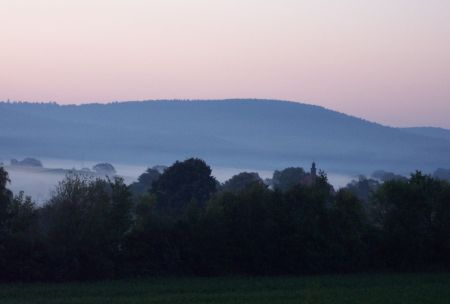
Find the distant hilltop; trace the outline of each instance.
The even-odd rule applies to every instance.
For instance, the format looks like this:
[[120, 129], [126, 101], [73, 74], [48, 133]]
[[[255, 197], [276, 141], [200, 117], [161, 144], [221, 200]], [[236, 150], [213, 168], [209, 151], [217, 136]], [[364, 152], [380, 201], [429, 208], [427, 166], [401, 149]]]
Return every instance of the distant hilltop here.
[[[33, 170], [34, 172], [49, 173], [54, 173], [63, 174], [71, 172], [80, 173], [85, 175], [102, 176], [113, 176], [116, 174], [116, 170], [112, 164], [108, 163], [101, 163], [95, 164], [92, 168], [83, 168], [79, 169], [71, 168], [72, 169], [64, 168], [48, 168], [44, 167], [41, 161], [35, 158], [27, 157], [22, 160], [18, 160], [14, 158], [10, 160], [10, 167], [7, 166], [8, 169], [17, 170], [17, 169], [28, 170]], [[0, 166], [5, 166], [5, 164], [0, 163]]]
[[307, 166], [314, 160], [319, 161], [325, 170], [346, 173], [363, 173], [385, 168], [401, 173], [408, 173], [417, 169], [431, 172], [438, 168], [450, 168], [450, 140], [440, 136], [433, 136], [429, 131], [394, 128], [375, 123], [317, 106], [300, 103], [272, 100], [234, 99], [230, 100], [189, 101], [154, 101], [101, 104], [69, 105], [22, 103], [0, 103], [0, 156], [4, 158], [16, 155], [34, 155], [40, 158], [106, 160], [113, 162], [147, 164], [163, 163], [168, 165], [174, 159], [184, 159], [192, 156], [202, 158], [212, 165], [242, 168], [274, 169], [292, 166]]
[[43, 167], [42, 162], [34, 158], [26, 158], [22, 160], [18, 160], [13, 158], [12, 160], [11, 158], [10, 165], [13, 166], [32, 167], [36, 167], [41, 168]]

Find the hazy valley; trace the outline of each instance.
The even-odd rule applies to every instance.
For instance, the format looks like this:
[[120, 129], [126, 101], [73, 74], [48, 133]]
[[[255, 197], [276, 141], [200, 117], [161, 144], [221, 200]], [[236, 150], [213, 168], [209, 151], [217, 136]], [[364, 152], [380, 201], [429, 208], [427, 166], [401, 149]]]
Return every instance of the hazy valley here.
[[[34, 157], [43, 160], [45, 168], [80, 169], [103, 161], [112, 163], [128, 183], [132, 182], [149, 167], [160, 164], [165, 165], [193, 156], [203, 158], [212, 166], [214, 175], [221, 183], [240, 171], [254, 171], [264, 178], [269, 178], [274, 170], [291, 166], [308, 168], [313, 160], [328, 173], [331, 183], [338, 188], [344, 186], [351, 179], [360, 174], [370, 175], [374, 170], [385, 169], [406, 175], [417, 169], [431, 174], [436, 168], [450, 168], [450, 131], [436, 128], [393, 128], [374, 123], [316, 106], [291, 102], [262, 100], [158, 101], [76, 105], [64, 106], [53, 104], [1, 103], [0, 159], [6, 166], [11, 158]], [[9, 169], [13, 182], [11, 186], [15, 192], [22, 190], [41, 201], [48, 197], [53, 187], [65, 174], [65, 170], [44, 172]]]

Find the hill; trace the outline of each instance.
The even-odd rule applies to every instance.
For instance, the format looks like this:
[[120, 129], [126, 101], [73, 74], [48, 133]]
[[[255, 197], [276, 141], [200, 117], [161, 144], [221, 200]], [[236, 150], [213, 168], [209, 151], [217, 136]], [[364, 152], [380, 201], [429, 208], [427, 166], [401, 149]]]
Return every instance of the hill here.
[[295, 165], [308, 166], [314, 160], [323, 168], [331, 171], [347, 173], [368, 172], [377, 169], [388, 169], [406, 173], [416, 169], [431, 171], [438, 167], [449, 167], [450, 141], [421, 134], [417, 134], [401, 129], [388, 127], [313, 105], [273, 100], [210, 100], [206, 101], [154, 101], [101, 104], [69, 105], [21, 103], [0, 103], [0, 160], [15, 157], [27, 157], [94, 160], [100, 161], [153, 164], [168, 163], [191, 156], [201, 157], [213, 165], [247, 168], [272, 169]]
[[403, 128], [404, 131], [415, 134], [420, 135], [431, 137], [439, 138], [443, 139], [450, 140], [450, 130], [441, 128], [429, 127], [412, 127], [408, 128]]

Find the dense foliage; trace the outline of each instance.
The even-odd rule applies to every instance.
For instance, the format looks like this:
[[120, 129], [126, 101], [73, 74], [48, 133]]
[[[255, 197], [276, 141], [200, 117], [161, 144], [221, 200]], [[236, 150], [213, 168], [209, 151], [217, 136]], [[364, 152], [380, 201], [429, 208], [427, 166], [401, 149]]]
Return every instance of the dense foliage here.
[[417, 172], [407, 179], [394, 179], [379, 183], [362, 178], [337, 192], [328, 184], [326, 174], [312, 175], [297, 167], [275, 172], [272, 187], [266, 186], [256, 173], [241, 173], [221, 185], [212, 177], [210, 167], [201, 159], [190, 159], [174, 164], [160, 173], [149, 170], [140, 180], [137, 194], [119, 178], [108, 180], [95, 179], [70, 174], [58, 185], [52, 198], [40, 208], [22, 194], [14, 196], [7, 188], [9, 180], [7, 172], [0, 168], [0, 279], [5, 281], [18, 280], [71, 280], [181, 274], [188, 275], [335, 273], [382, 270], [450, 270], [450, 184]]

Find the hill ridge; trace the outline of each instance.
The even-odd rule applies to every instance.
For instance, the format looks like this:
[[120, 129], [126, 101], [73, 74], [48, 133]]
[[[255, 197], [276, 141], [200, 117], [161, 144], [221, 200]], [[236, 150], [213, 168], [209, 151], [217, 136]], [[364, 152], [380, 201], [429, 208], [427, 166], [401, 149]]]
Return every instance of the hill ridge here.
[[416, 169], [433, 170], [438, 167], [449, 167], [448, 158], [450, 143], [446, 140], [415, 133], [370, 121], [320, 106], [294, 102], [269, 99], [233, 99], [195, 100], [150, 100], [73, 105], [18, 103], [0, 103], [0, 122], [3, 127], [0, 131], [0, 158], [27, 156], [74, 159], [85, 158], [96, 160], [149, 163], [167, 163], [192, 156], [201, 157], [215, 165], [251, 168], [271, 169], [294, 165], [308, 166], [311, 159], [316, 159], [326, 169], [343, 172], [365, 172], [375, 169], [396, 169], [402, 172], [409, 172]]

